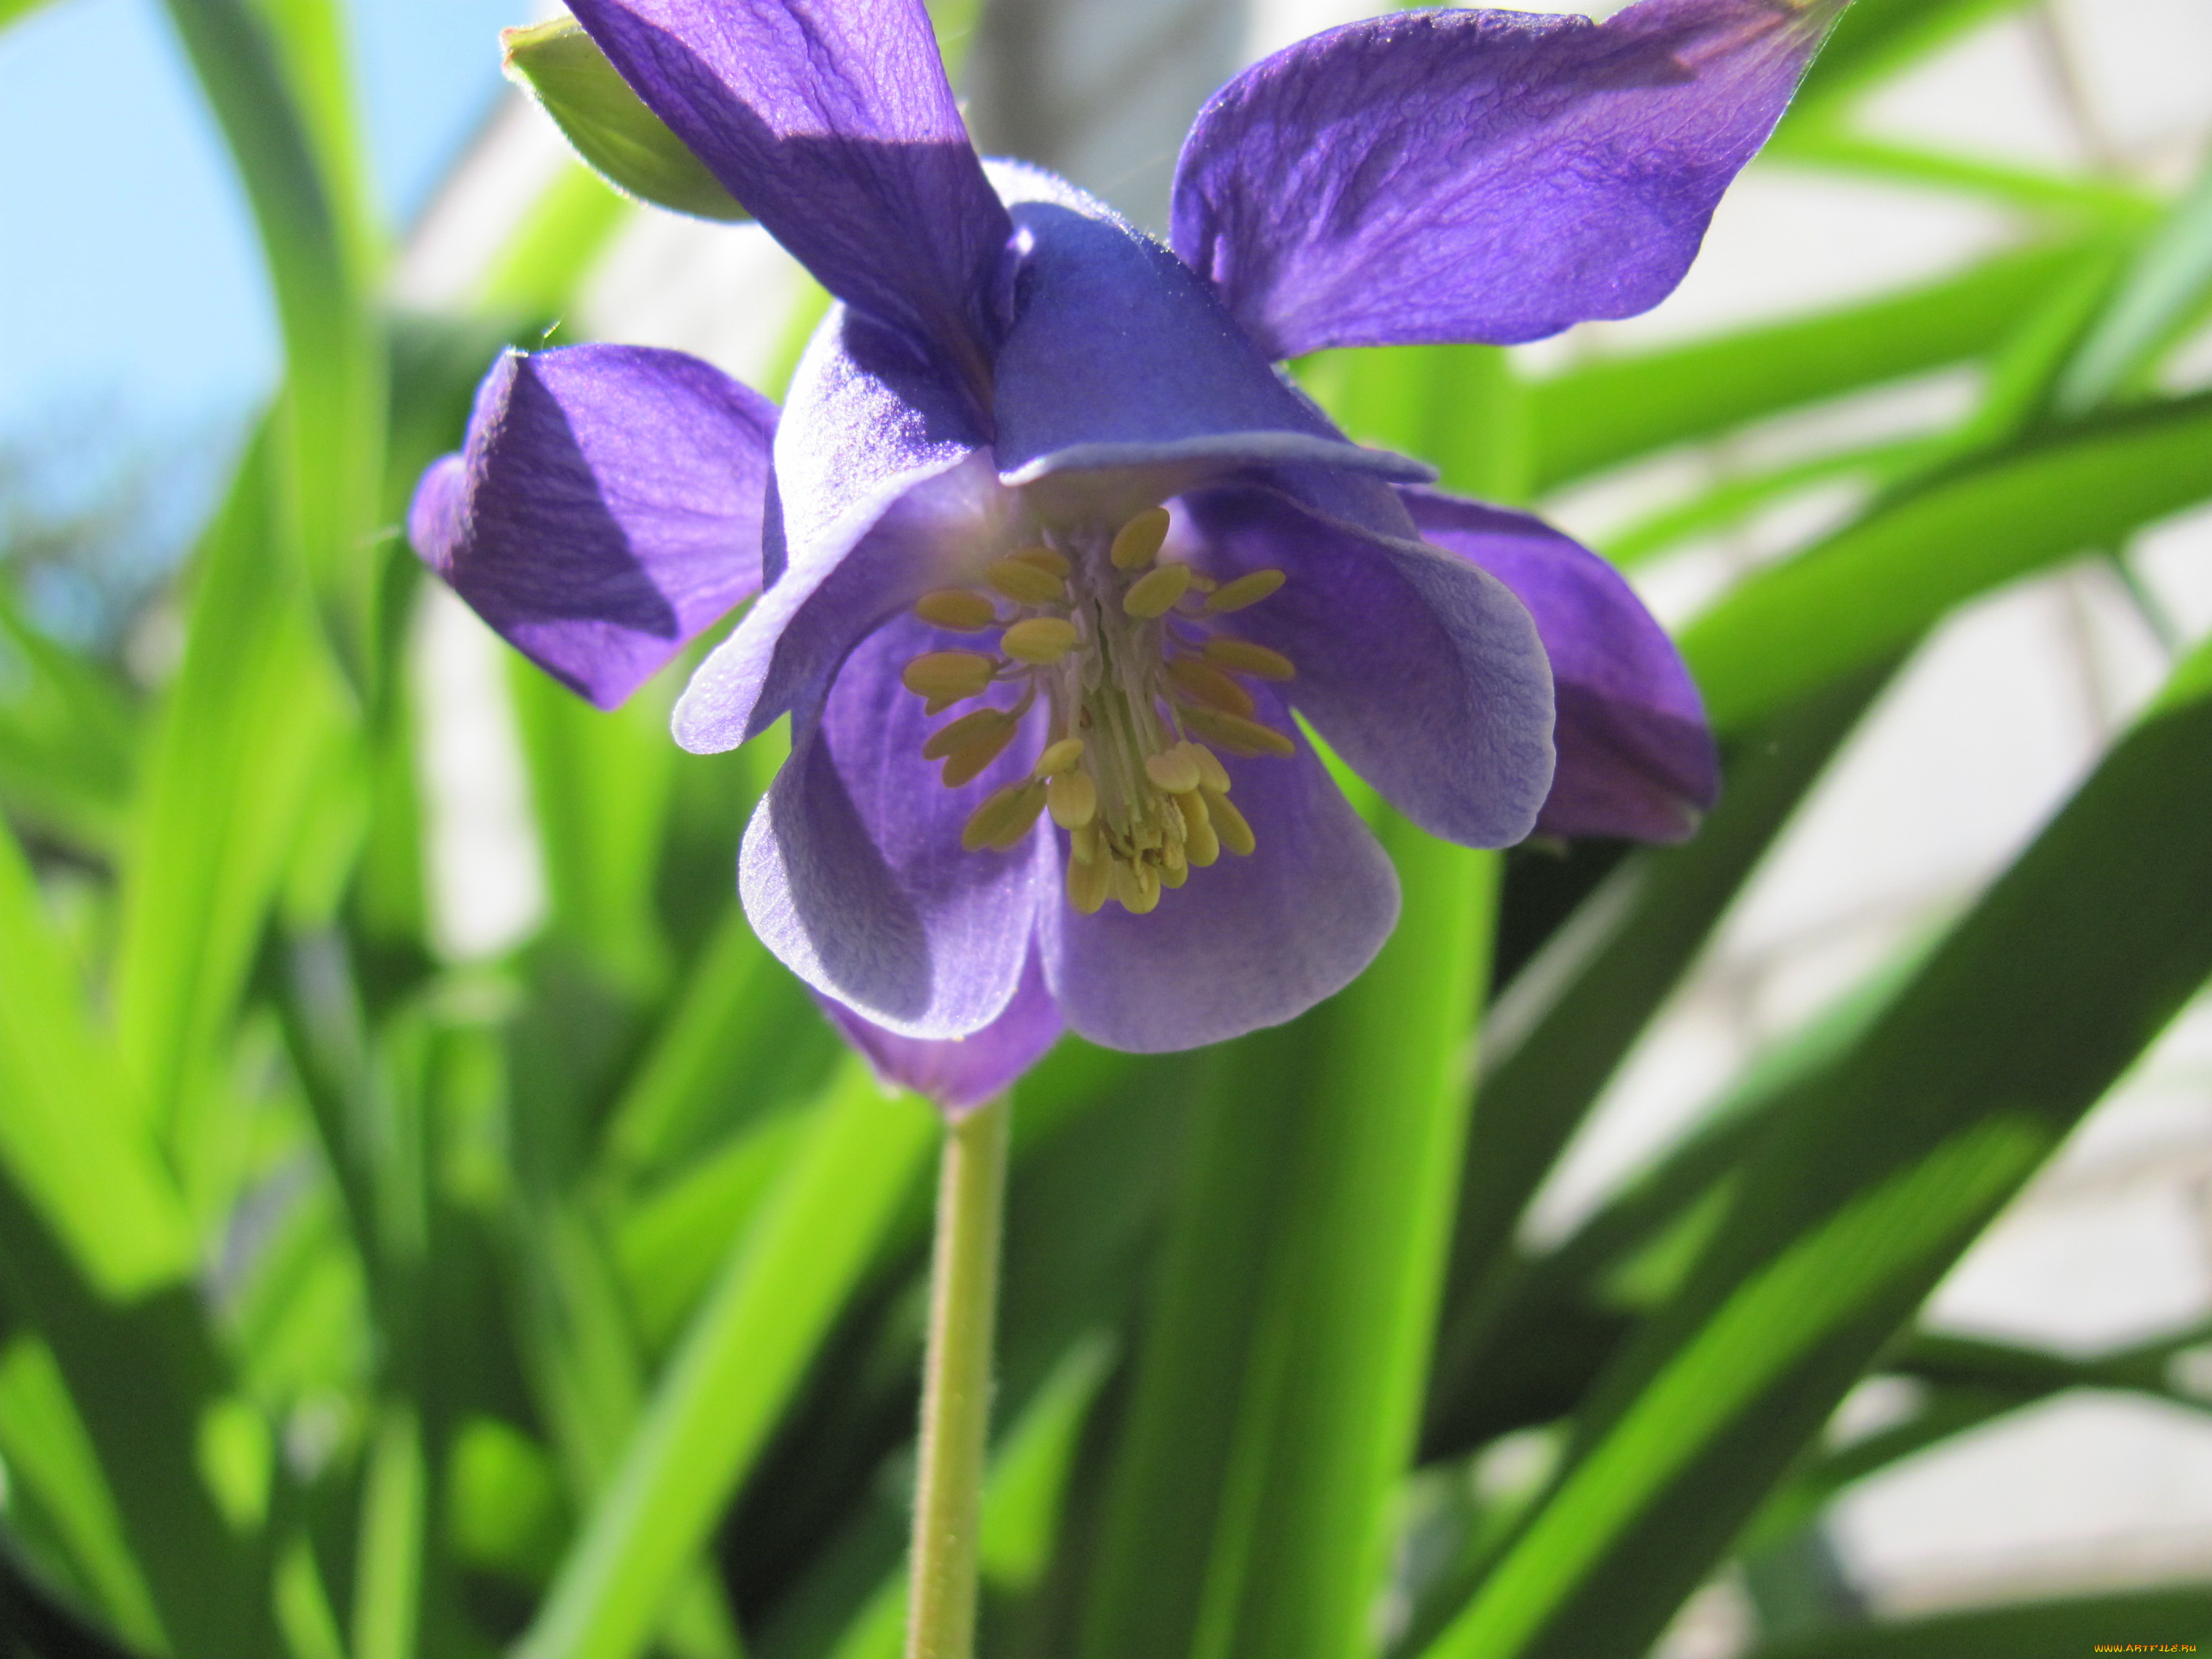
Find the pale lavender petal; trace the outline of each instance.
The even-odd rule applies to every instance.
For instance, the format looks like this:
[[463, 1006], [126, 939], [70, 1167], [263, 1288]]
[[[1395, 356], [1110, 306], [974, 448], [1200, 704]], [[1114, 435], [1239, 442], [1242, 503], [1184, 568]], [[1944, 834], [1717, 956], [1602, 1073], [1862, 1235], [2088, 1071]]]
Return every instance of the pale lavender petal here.
[[[1042, 932], [1048, 983], [1072, 1030], [1103, 1046], [1136, 1052], [1162, 1052], [1199, 1047], [1288, 1020], [1348, 984], [1372, 959], [1396, 923], [1401, 894], [1391, 862], [1304, 742], [1294, 757], [1226, 761], [1234, 785], [1231, 799], [1254, 827], [1256, 851], [1246, 859], [1225, 853], [1213, 866], [1193, 872], [1184, 888], [1165, 891], [1152, 914], [1135, 917], [1114, 904], [1087, 918], [1062, 901], [1045, 907]], [[1279, 725], [1288, 717], [1267, 697], [1262, 711]]]
[[833, 999], [817, 995], [826, 1014], [887, 1084], [923, 1094], [954, 1121], [1005, 1091], [1050, 1050], [1065, 1028], [1060, 1012], [1045, 986], [1041, 959], [1033, 947], [1013, 999], [993, 1023], [963, 1038], [931, 1041], [900, 1036], [868, 1020]]
[[1001, 1015], [1016, 991], [1041, 896], [1057, 894], [1053, 846], [1041, 830], [1011, 854], [966, 852], [959, 842], [963, 823], [988, 793], [1024, 775], [1042, 744], [1042, 710], [1005, 755], [973, 783], [948, 790], [919, 751], [934, 725], [897, 680], [903, 664], [946, 639], [909, 618], [897, 619], [860, 644], [838, 675], [818, 720], [801, 710], [793, 752], [750, 823], [740, 857], [739, 889], [748, 918], [764, 944], [811, 986], [898, 1036], [935, 1040], [977, 1032]]
[[479, 391], [464, 452], [435, 463], [423, 477], [409, 518], [410, 538], [420, 555], [491, 625], [526, 656], [604, 708], [616, 707], [695, 636], [759, 590], [775, 406], [705, 362], [674, 351], [595, 343], [527, 356], [512, 351], [496, 363]]
[[1018, 257], [1014, 322], [996, 361], [997, 461], [1010, 483], [1085, 472], [1068, 487], [1130, 490], [1130, 499], [1100, 503], [1102, 512], [1133, 511], [1219, 474], [1263, 466], [1304, 464], [1419, 482], [1434, 475], [1423, 463], [1353, 445], [1259, 354], [1205, 283], [1166, 250], [1073, 187], [1060, 185], [1052, 199], [1018, 200], [1012, 207]]
[[904, 329], [919, 343], [935, 349], [967, 386], [983, 387], [991, 340], [989, 299], [1009, 232], [1006, 212], [986, 181], [945, 74], [922, 0], [574, 0], [572, 10], [628, 82], [729, 190], [831, 293]]
[[839, 307], [817, 332], [793, 380], [775, 449], [779, 511], [768, 552], [769, 590], [696, 672], [676, 711], [674, 731], [683, 746], [703, 753], [736, 747], [792, 708], [818, 702], [843, 656], [860, 639], [928, 588], [957, 578], [1018, 540], [1018, 501], [1000, 486], [994, 465], [957, 391], [941, 373], [903, 356], [880, 327]]
[[1672, 641], [1619, 574], [1603, 560], [1534, 518], [1425, 490], [1407, 490], [1405, 497], [1424, 538], [1486, 569], [1511, 589], [1532, 613], [1551, 662], [1558, 707], [1556, 776], [1537, 824], [1540, 832], [1559, 836], [1598, 836], [1666, 842], [1686, 838], [1717, 798], [1720, 781], [1716, 749], [1696, 686]]
[[1221, 290], [1230, 311], [1270, 356], [1287, 357], [1325, 347], [1442, 341], [1524, 342], [1584, 319], [1633, 316], [1664, 299], [1689, 268], [1721, 193], [1771, 132], [1844, 0], [1643, 0], [1601, 25], [1582, 17], [1456, 9], [1407, 13], [1350, 25], [1307, 39], [1252, 67], [1219, 91], [1194, 123], [1179, 163], [1173, 213], [1175, 249]]
[[1316, 519], [1266, 491], [1208, 491], [1188, 503], [1210, 568], [1224, 577], [1270, 566], [1285, 570], [1290, 580], [1269, 599], [1228, 619], [1228, 629], [1290, 656], [1298, 672], [1283, 692], [1344, 761], [1420, 828], [1462, 845], [1509, 846], [1528, 835], [1552, 782], [1553, 711], [1550, 669], [1530, 615], [1505, 585], [1479, 568], [1411, 539], [1364, 534]]

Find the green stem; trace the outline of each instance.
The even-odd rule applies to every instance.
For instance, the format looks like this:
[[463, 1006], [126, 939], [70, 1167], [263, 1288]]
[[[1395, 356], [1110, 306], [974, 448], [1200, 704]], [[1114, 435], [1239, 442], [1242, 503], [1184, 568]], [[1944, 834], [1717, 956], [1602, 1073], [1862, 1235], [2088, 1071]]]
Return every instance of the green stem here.
[[911, 1595], [906, 1659], [972, 1659], [975, 1621], [980, 1512], [988, 1428], [992, 1357], [1011, 1110], [1003, 1095], [949, 1127], [942, 1152], [912, 1548]]

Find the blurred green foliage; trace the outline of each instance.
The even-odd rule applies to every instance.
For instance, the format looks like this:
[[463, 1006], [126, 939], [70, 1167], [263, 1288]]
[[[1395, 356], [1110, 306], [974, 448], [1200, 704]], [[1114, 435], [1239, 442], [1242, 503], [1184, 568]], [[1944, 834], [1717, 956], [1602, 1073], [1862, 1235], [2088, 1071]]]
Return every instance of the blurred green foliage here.
[[[2016, 212], [2015, 246], [1909, 291], [1531, 380], [1503, 353], [1462, 347], [1332, 354], [1299, 371], [1354, 434], [1434, 459], [1455, 488], [1516, 501], [1913, 375], [1971, 368], [1978, 397], [1942, 430], [1730, 471], [1609, 550], [1639, 561], [1843, 479], [1861, 503], [1837, 529], [1734, 583], [1683, 636], [1727, 747], [1726, 799], [1686, 847], [1465, 853], [1376, 813], [1408, 891], [1406, 923], [1365, 979], [1297, 1023], [1200, 1054], [1132, 1058], [1066, 1042], [1018, 1091], [994, 1454], [982, 1543], [988, 1659], [1631, 1659], [1703, 1583], [1738, 1563], [1764, 1619], [1759, 1659], [1973, 1659], [2212, 1636], [2203, 1587], [1880, 1625], [1820, 1592], [1818, 1527], [1830, 1501], [1895, 1462], [2069, 1388], [2128, 1391], [2202, 1409], [2170, 1376], [2200, 1329], [2087, 1360], [1920, 1333], [1915, 1316], [1936, 1281], [2212, 972], [2212, 651], [2179, 641], [2173, 679], [2031, 844], [1961, 915], [1726, 1086], [1690, 1132], [1554, 1246], [1516, 1242], [1531, 1197], [1861, 719], [1930, 628], [1998, 586], [2075, 559], [2120, 556], [2140, 526], [2212, 496], [2212, 401], [2160, 392], [2157, 367], [2212, 301], [2212, 187], [2162, 204], [2106, 178], [2033, 175], [1855, 138], [1853, 100], [2006, 1], [1859, 0], [1776, 143], [1778, 155], [1984, 197]], [[431, 937], [411, 620], [422, 578], [393, 528], [423, 462], [457, 441], [473, 381], [501, 341], [537, 339], [635, 210], [579, 169], [550, 185], [457, 316], [391, 312], [332, 0], [167, 0], [255, 211], [282, 319], [288, 373], [172, 592], [185, 644], [173, 673], [143, 684], [108, 650], [48, 634], [0, 586], [0, 1623], [11, 1653], [222, 1659], [863, 1659], [899, 1649], [933, 1115], [880, 1092], [744, 927], [728, 877], [737, 835], [776, 757], [684, 757], [665, 738], [668, 681], [608, 718], [518, 665], [511, 678], [549, 900], [538, 932], [495, 962], [447, 962]], [[1842, 1449], [1820, 1434], [1844, 1395], [1876, 1372], [1917, 1383], [1911, 1415]], [[1476, 1480], [1508, 1448], [1525, 1478]]]

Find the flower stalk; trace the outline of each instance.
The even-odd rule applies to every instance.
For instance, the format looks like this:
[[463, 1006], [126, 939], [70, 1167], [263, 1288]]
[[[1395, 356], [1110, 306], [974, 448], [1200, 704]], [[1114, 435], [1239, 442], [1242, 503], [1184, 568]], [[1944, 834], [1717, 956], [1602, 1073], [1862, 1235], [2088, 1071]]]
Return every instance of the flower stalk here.
[[993, 1355], [1011, 1112], [1010, 1097], [1003, 1094], [949, 1125], [941, 1156], [913, 1535], [906, 1659], [971, 1659], [975, 1629], [980, 1520], [988, 1432]]

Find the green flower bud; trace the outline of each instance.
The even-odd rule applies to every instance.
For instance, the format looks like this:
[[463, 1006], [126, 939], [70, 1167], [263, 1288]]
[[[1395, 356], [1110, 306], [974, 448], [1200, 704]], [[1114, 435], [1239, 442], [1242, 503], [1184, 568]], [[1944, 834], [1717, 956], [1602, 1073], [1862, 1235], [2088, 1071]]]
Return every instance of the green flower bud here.
[[507, 77], [527, 88], [562, 131], [582, 160], [618, 189], [647, 202], [696, 217], [740, 222], [751, 217], [697, 158], [629, 88], [587, 33], [570, 17], [540, 24], [503, 30], [504, 69]]

